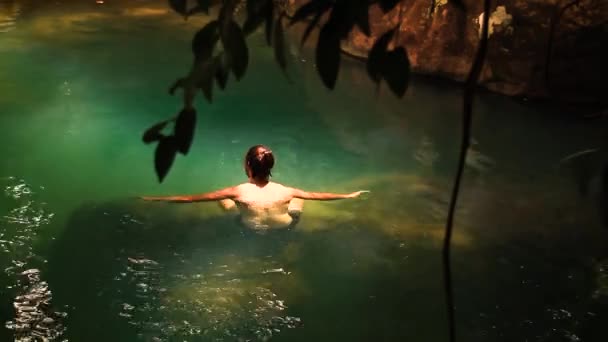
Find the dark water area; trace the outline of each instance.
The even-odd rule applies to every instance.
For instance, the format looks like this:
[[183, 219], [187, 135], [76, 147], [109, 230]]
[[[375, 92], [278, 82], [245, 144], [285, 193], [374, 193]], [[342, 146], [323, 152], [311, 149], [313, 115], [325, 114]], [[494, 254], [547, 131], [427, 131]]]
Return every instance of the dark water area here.
[[[297, 48], [297, 40], [288, 44], [290, 84], [281, 73], [260, 33], [249, 38], [251, 61], [246, 77], [240, 83], [231, 78], [226, 92], [216, 91], [213, 104], [198, 102], [199, 122], [190, 155], [178, 159], [166, 181], [158, 185], [153, 170], [153, 149], [139, 140], [145, 128], [178, 112], [181, 99], [167, 95], [167, 87], [190, 67], [190, 38], [206, 20], [203, 16], [184, 22], [161, 1], [140, 1], [113, 3], [0, 1], [0, 156], [0, 341], [406, 341], [446, 341], [447, 329], [441, 265], [441, 242], [460, 138], [461, 88], [456, 84], [415, 77], [404, 99], [395, 99], [383, 86], [377, 94], [360, 62], [344, 59], [337, 87], [332, 93], [322, 88], [309, 51]], [[562, 108], [481, 92], [476, 100], [473, 133], [452, 244], [457, 330], [459, 341], [605, 341], [608, 316], [608, 231], [602, 219], [605, 208], [601, 193], [607, 122], [583, 119], [570, 108]], [[349, 201], [305, 203], [302, 219], [294, 230], [256, 234], [241, 227], [213, 203], [177, 205], [136, 201], [134, 196], [206, 192], [245, 181], [241, 158], [249, 146], [260, 143], [271, 146], [277, 158], [274, 181], [309, 190], [342, 192], [363, 189], [372, 190], [365, 198]]]

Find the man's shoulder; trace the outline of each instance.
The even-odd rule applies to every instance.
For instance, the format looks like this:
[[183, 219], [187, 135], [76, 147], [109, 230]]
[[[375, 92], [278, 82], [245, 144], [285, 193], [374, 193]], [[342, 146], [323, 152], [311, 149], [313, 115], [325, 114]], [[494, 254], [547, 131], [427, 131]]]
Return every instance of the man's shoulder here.
[[247, 190], [247, 189], [250, 184], [248, 183], [243, 183], [236, 185], [232, 187], [233, 191], [234, 191], [238, 194], [242, 193], [242, 192]]
[[293, 188], [289, 187], [279, 183], [272, 183], [274, 187], [274, 191], [277, 192], [279, 192], [285, 195], [286, 196], [292, 196]]
[[251, 183], [243, 183], [239, 184], [233, 187], [238, 190], [239, 189], [243, 189], [248, 187], [252, 185]]
[[274, 187], [278, 189], [290, 189], [290, 188], [282, 184], [274, 182], [270, 182], [270, 184]]

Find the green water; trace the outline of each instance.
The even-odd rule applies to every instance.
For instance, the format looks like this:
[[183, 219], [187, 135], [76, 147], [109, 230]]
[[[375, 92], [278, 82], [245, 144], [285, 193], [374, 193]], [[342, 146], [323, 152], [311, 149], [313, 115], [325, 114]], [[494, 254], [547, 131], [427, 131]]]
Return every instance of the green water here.
[[[257, 340], [302, 341], [445, 341], [447, 336], [440, 258], [442, 227], [457, 154], [461, 89], [438, 81], [414, 80], [404, 100], [396, 100], [382, 88], [377, 96], [359, 62], [344, 60], [337, 89], [330, 93], [321, 87], [309, 53], [290, 46], [290, 85], [282, 75], [260, 35], [250, 38], [252, 60], [245, 79], [237, 83], [230, 79], [227, 92], [216, 91], [213, 104], [200, 103], [196, 138], [189, 157], [179, 157], [163, 185], [157, 183], [153, 170], [153, 148], [140, 142], [142, 130], [180, 110], [180, 100], [167, 95], [168, 86], [189, 69], [189, 39], [204, 19], [185, 22], [166, 10], [165, 2], [131, 1], [122, 4], [64, 3], [37, 5], [19, 1], [0, 4], [0, 128], [0, 185], [4, 192], [0, 199], [0, 298], [1, 340], [31, 341], [38, 334], [73, 341], [236, 341]], [[517, 102], [497, 95], [483, 94], [476, 101], [473, 152], [466, 171], [454, 238], [454, 271], [457, 331], [461, 341], [604, 341], [601, 325], [608, 317], [606, 273], [606, 230], [601, 224], [597, 202], [593, 194], [582, 198], [571, 174], [556, 166], [561, 158], [580, 150], [601, 146], [606, 123], [579, 120], [563, 110]], [[175, 205], [137, 202], [133, 195], [204, 192], [244, 181], [241, 158], [249, 146], [260, 143], [270, 146], [276, 155], [275, 181], [311, 190], [342, 191], [369, 189], [373, 193], [362, 200], [306, 204], [304, 216], [295, 231], [258, 235], [242, 230], [213, 204]]]

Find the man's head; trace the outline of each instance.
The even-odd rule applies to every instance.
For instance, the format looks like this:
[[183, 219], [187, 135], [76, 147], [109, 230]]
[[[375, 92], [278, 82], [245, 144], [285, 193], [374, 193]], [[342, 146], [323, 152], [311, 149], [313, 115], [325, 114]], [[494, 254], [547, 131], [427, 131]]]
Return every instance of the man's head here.
[[247, 176], [256, 180], [267, 180], [271, 175], [271, 170], [274, 165], [275, 160], [271, 150], [267, 147], [263, 145], [256, 145], [251, 147], [248, 151], [245, 156], [245, 169]]

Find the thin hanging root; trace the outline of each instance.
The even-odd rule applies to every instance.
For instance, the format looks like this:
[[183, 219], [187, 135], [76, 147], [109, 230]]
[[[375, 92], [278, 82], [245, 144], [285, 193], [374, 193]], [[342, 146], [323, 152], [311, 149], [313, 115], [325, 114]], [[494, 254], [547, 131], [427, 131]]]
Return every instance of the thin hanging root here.
[[443, 250], [442, 254], [443, 258], [444, 287], [446, 298], [447, 311], [449, 328], [449, 342], [455, 342], [455, 320], [453, 292], [451, 272], [450, 250], [453, 228], [453, 224], [462, 175], [464, 170], [467, 153], [470, 143], [470, 135], [472, 116], [473, 101], [476, 87], [484, 62], [487, 49], [488, 32], [488, 28], [490, 12], [490, 0], [484, 0], [484, 12], [481, 37], [476, 55], [465, 85], [463, 100], [463, 131], [459, 158], [457, 172], [450, 202], [446, 226]]

